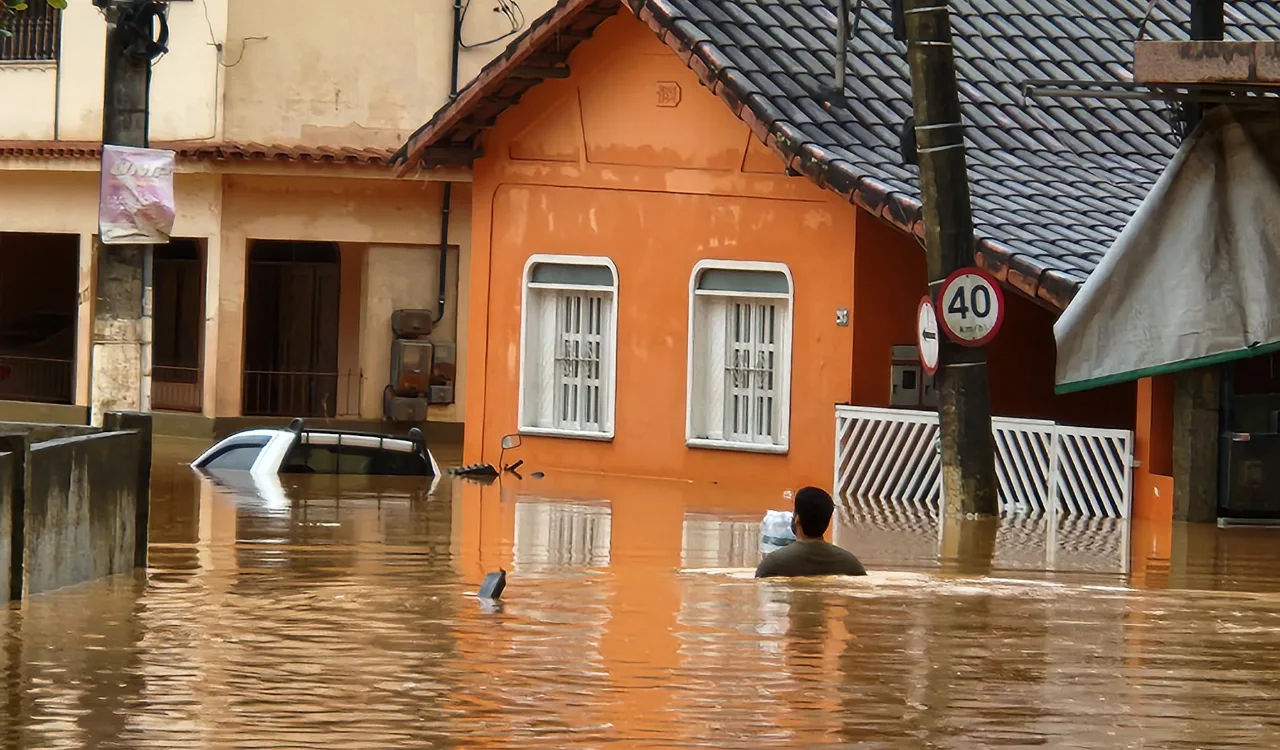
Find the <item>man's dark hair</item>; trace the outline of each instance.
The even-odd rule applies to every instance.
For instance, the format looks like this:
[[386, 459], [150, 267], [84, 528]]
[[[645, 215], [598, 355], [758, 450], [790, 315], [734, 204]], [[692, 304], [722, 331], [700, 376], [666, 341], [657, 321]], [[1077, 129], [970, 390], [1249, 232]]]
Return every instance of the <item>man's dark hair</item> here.
[[809, 486], [801, 489], [794, 495], [794, 512], [801, 529], [806, 536], [813, 537], [820, 537], [826, 532], [834, 511], [834, 503], [830, 495], [825, 491], [819, 488]]

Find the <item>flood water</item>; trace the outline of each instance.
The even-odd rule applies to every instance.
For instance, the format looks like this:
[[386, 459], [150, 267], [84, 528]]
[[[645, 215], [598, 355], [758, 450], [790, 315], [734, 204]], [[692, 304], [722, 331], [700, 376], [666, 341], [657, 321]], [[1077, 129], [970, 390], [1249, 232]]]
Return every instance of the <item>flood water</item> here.
[[[749, 574], [758, 559], [758, 522], [765, 509], [787, 507], [783, 498], [670, 482], [567, 476], [481, 486], [446, 477], [435, 489], [416, 479], [304, 477], [275, 486], [215, 486], [181, 464], [203, 446], [173, 444], [156, 457], [149, 574], [67, 588], [9, 608], [0, 621], [0, 661], [6, 685], [0, 728], [4, 748], [661, 748], [1280, 747], [1280, 531], [1013, 521], [994, 527], [939, 528], [929, 520], [846, 507], [836, 537], [875, 571], [866, 579], [757, 582]], [[485, 572], [501, 566], [511, 573], [501, 607], [487, 607], [472, 596]]]

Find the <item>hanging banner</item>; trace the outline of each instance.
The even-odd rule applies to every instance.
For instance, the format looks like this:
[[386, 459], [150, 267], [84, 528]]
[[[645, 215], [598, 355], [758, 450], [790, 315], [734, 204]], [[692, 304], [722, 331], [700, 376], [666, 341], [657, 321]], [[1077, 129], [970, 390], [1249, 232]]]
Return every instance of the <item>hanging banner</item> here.
[[99, 237], [103, 245], [124, 244], [159, 244], [168, 243], [176, 215], [173, 183], [176, 155], [174, 151], [166, 150], [104, 145], [102, 157], [99, 215]]

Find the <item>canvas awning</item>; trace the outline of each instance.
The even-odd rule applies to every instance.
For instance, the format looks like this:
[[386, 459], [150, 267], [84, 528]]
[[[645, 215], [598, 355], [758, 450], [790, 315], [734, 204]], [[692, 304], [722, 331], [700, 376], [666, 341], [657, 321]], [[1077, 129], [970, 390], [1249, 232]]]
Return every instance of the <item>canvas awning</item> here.
[[1247, 357], [1280, 348], [1280, 113], [1273, 109], [1241, 109], [1222, 106], [1210, 111], [1192, 136], [1185, 141], [1136, 212], [1054, 327], [1057, 351], [1057, 392], [1070, 392]]

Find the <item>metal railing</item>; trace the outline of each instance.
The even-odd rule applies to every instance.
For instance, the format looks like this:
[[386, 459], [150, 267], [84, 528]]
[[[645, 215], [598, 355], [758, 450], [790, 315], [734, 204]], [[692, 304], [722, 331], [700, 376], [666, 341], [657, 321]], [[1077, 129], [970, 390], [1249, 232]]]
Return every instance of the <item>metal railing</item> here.
[[152, 389], [151, 400], [153, 409], [160, 410], [201, 412], [203, 403], [203, 383], [202, 372], [199, 367], [156, 366], [152, 367]]
[[350, 370], [344, 373], [332, 372], [268, 371], [245, 370], [243, 383], [242, 412], [245, 416], [334, 417], [359, 417], [364, 377], [362, 371]]
[[0, 399], [59, 404], [69, 404], [73, 402], [74, 392], [75, 364], [74, 359], [21, 356], [0, 354]]
[[[992, 418], [1002, 513], [1124, 518], [1130, 516], [1133, 436], [1131, 431], [1073, 427], [1046, 421], [1003, 418]], [[844, 406], [836, 406], [835, 491], [847, 497], [868, 498], [920, 512], [935, 512], [942, 495], [937, 416], [936, 412]]]
[[[1128, 521], [1120, 518], [1094, 518], [1064, 515], [1055, 519], [1043, 514], [1009, 514], [1000, 519], [993, 552], [993, 562], [997, 568], [1005, 570], [1040, 570], [1074, 572], [1126, 573], [1130, 570]], [[863, 497], [846, 496], [839, 511], [841, 517], [833, 532], [834, 542], [856, 552], [863, 561], [927, 567], [935, 564], [942, 552], [942, 527], [935, 511], [922, 512], [912, 508]]]
[[[61, 21], [61, 12], [48, 6], [44, 0], [31, 0], [26, 10], [12, 14], [8, 19], [8, 28], [12, 36], [6, 38], [0, 35], [0, 62], [35, 61], [56, 61], [59, 57]], [[0, 22], [4, 21], [3, 15], [4, 11], [0, 10]]]

